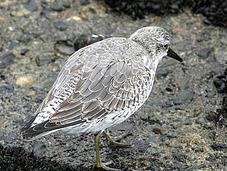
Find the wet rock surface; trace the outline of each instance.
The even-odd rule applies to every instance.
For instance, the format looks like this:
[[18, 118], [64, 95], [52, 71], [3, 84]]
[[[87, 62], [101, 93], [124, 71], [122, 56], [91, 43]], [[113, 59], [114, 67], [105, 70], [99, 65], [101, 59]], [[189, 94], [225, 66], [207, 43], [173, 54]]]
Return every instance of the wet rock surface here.
[[[131, 144], [131, 148], [109, 148], [104, 138], [102, 142], [102, 157], [105, 162], [112, 161], [111, 167], [129, 171], [138, 170], [226, 170], [226, 108], [227, 104], [226, 91], [226, 64], [225, 57], [227, 33], [226, 29], [204, 24], [202, 15], [193, 15], [189, 12], [171, 16], [161, 16], [148, 15], [145, 19], [135, 20], [123, 15], [119, 16], [107, 12], [107, 7], [101, 3], [94, 2], [57, 0], [53, 1], [10, 1], [6, 0], [0, 3], [0, 80], [0, 170], [80, 170], [92, 170], [95, 154], [92, 136], [65, 135], [60, 132], [29, 142], [24, 141], [21, 137], [20, 130], [26, 119], [32, 116], [40, 104], [56, 78], [61, 67], [70, 54], [82, 47], [111, 36], [120, 36], [127, 37], [136, 30], [144, 26], [157, 25], [165, 28], [173, 34], [173, 41], [172, 48], [186, 61], [184, 66], [171, 59], [164, 58], [159, 66], [153, 90], [145, 105], [124, 123], [110, 129], [112, 135], [119, 135], [127, 132], [131, 133], [123, 140]], [[61, 30], [54, 24], [57, 20], [63, 22], [67, 28], [63, 30], [60, 22]], [[6, 53], [10, 57], [4, 58]]]
[[176, 14], [183, 12], [185, 9], [189, 9], [193, 12], [197, 14], [201, 14], [205, 16], [206, 18], [203, 23], [211, 24], [224, 27], [227, 27], [227, 1], [223, 1], [219, 0], [215, 1], [209, 0], [203, 0], [199, 1], [195, 0], [158, 0], [160, 1], [154, 0], [146, 0], [136, 1], [132, 3], [131, 2], [130, 0], [103, 0], [105, 3], [109, 5], [111, 11], [117, 12], [120, 13], [124, 13], [130, 16], [135, 19], [140, 19], [146, 17], [146, 15], [153, 14], [157, 15]]

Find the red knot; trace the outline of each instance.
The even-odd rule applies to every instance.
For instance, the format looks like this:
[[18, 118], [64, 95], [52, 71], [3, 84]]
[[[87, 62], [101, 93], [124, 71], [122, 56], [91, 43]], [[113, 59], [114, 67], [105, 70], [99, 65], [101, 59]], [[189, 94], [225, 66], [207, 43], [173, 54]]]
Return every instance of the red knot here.
[[170, 49], [170, 35], [164, 28], [151, 26], [142, 28], [138, 30], [128, 38], [118, 37], [109, 38], [82, 48], [74, 53], [65, 63], [56, 80], [46, 97], [37, 110], [34, 117], [22, 128], [22, 133], [25, 138], [34, 138], [43, 136], [59, 130], [66, 132], [64, 133], [84, 134], [91, 133], [95, 135], [96, 151], [96, 167], [103, 168], [107, 170], [115, 170], [104, 165], [101, 161], [99, 153], [99, 149], [100, 135], [105, 132], [108, 137], [110, 138], [105, 130], [124, 121], [141, 107], [148, 98], [152, 88], [157, 67], [161, 59], [165, 56], [171, 57], [181, 62], [183, 61], [174, 51]]

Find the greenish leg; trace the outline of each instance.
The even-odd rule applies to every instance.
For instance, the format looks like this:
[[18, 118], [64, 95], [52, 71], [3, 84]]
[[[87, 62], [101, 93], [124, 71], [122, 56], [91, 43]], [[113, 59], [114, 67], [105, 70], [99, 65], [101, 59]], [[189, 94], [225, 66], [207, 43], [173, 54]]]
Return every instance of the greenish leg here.
[[95, 135], [95, 142], [96, 156], [96, 160], [95, 167], [101, 169], [108, 171], [121, 171], [118, 169], [116, 169], [108, 167], [101, 161], [100, 152], [100, 142], [101, 134], [103, 133], [97, 133], [99, 134]]
[[110, 142], [110, 146], [119, 147], [126, 148], [131, 146], [128, 144], [123, 143], [119, 142], [118, 141], [126, 137], [128, 134], [125, 134], [121, 136], [116, 138], [111, 136], [108, 130], [105, 130], [104, 132], [106, 139]]

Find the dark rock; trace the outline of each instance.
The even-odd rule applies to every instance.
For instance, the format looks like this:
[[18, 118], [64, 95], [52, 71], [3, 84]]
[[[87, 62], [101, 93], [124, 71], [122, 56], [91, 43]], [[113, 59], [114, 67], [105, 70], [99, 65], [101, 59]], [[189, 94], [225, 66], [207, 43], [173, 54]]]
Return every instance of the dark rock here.
[[203, 14], [206, 18], [205, 22], [208, 24], [211, 24], [224, 27], [227, 27], [227, 1], [214, 1], [210, 0], [204, 1], [196, 1], [192, 0], [190, 4], [189, 4], [193, 12], [198, 13], [199, 13]]
[[13, 49], [17, 46], [17, 42], [15, 41], [10, 41], [8, 47], [8, 49], [12, 50]]
[[102, 35], [98, 35], [92, 34], [94, 35], [87, 35], [83, 34], [81, 35], [74, 40], [74, 47], [75, 51], [79, 50], [81, 48], [96, 42], [103, 40], [105, 37], [106, 39], [106, 37]]
[[223, 144], [217, 143], [216, 144], [212, 144], [211, 147], [215, 150], [219, 151], [226, 150], [227, 148], [227, 144]]
[[162, 130], [159, 128], [153, 128], [153, 130], [152, 131], [156, 134], [162, 134]]
[[66, 22], [61, 21], [58, 21], [54, 22], [54, 24], [55, 28], [61, 31], [63, 31], [67, 29], [67, 27], [65, 23]]
[[50, 5], [52, 6], [50, 6], [52, 10], [59, 12], [65, 10], [65, 8], [69, 8], [70, 7], [70, 3], [62, 0], [56, 0]]
[[179, 105], [191, 102], [193, 99], [194, 94], [192, 90], [191, 89], [187, 89], [185, 90], [184, 90], [177, 95], [175, 96], [170, 97], [167, 101], [164, 102], [163, 106], [165, 107], [169, 107], [177, 105]]
[[0, 53], [0, 69], [7, 67], [11, 64], [12, 64], [15, 58], [15, 55], [14, 54], [10, 52], [5, 52], [7, 53]]
[[71, 42], [66, 40], [59, 40], [61, 41], [57, 41], [54, 46], [55, 52], [58, 53], [62, 54], [63, 55], [70, 55], [74, 53], [75, 51], [73, 46]]
[[24, 5], [24, 7], [30, 11], [37, 11], [38, 10], [38, 6], [36, 2], [36, 0], [28, 0]]
[[0, 85], [0, 95], [3, 95], [8, 93], [12, 93], [14, 91], [14, 87], [12, 85], [8, 84], [2, 84], [4, 85]]
[[90, 2], [90, 0], [80, 0], [80, 4], [83, 5], [88, 5]]
[[64, 9], [63, 3], [62, 0], [55, 0], [51, 5], [51, 9], [55, 11], [63, 11]]
[[55, 59], [53, 54], [52, 53], [48, 53], [46, 54], [42, 54], [36, 57], [35, 60], [37, 65], [40, 66], [48, 64], [52, 62], [54, 62]]
[[214, 84], [214, 85], [219, 93], [227, 93], [227, 68], [224, 73], [215, 77], [213, 82]]
[[2, 73], [0, 71], [0, 80], [5, 80], [6, 78], [6, 76]]
[[199, 153], [204, 152], [204, 148], [202, 147], [196, 146], [198, 147], [194, 147], [191, 149], [197, 153]]
[[143, 18], [147, 15], [152, 13], [157, 15], [176, 14], [181, 12], [187, 7], [191, 8], [191, 10], [195, 13], [199, 13], [203, 14], [206, 18], [205, 22], [208, 24], [213, 24], [219, 26], [227, 27], [227, 1], [220, 1], [206, 0], [202, 1], [188, 0], [175, 0], [177, 1], [169, 0], [152, 0], [148, 1], [146, 0], [138, 1], [134, 1], [133, 3], [129, 0], [103, 0], [105, 3], [109, 5], [112, 11], [120, 13], [124, 13], [131, 16], [131, 17], [135, 19], [139, 19]]
[[157, 124], [161, 125], [163, 124], [159, 121], [161, 120], [154, 119], [149, 116], [145, 118], [142, 118], [141, 116], [141, 120], [145, 122], [147, 122], [152, 125]]
[[226, 92], [226, 86], [224, 78], [223, 80], [219, 79], [215, 78], [217, 79], [214, 79], [214, 84], [217, 89], [217, 90], [219, 93], [223, 93]]
[[180, 162], [184, 162], [185, 163], [187, 159], [187, 156], [186, 155], [179, 151], [175, 152], [172, 154], [172, 155], [174, 159]]
[[3, 45], [4, 44], [0, 43], [0, 53], [3, 49]]
[[21, 48], [20, 54], [22, 55], [26, 55], [27, 52], [29, 52], [29, 49], [25, 48], [23, 48], [22, 50]]
[[203, 48], [198, 50], [197, 53], [198, 57], [202, 58], [200, 59], [205, 59], [209, 57], [210, 54], [213, 50], [214, 49], [209, 47], [207, 48]]

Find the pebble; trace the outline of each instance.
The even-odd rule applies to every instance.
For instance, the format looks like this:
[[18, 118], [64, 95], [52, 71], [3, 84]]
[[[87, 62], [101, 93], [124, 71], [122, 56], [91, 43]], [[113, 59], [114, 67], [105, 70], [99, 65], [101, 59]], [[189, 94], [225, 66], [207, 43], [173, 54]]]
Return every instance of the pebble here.
[[153, 130], [152, 131], [156, 134], [162, 134], [162, 130], [159, 128], [153, 128]]
[[24, 4], [24, 6], [27, 10], [32, 11], [30, 12], [37, 11], [38, 10], [38, 6], [36, 2], [36, 0], [28, 0], [27, 3]]
[[54, 54], [50, 53], [44, 53], [46, 54], [42, 54], [38, 56], [36, 56], [35, 61], [38, 67], [39, 66], [40, 66], [48, 64], [54, 61], [55, 59]]
[[34, 97], [36, 95], [36, 91], [32, 90], [30, 90], [26, 92], [26, 95], [30, 97]]
[[63, 31], [67, 29], [67, 24], [66, 26], [65, 22], [61, 21], [58, 21], [54, 22], [54, 24], [55, 28], [61, 31]]
[[68, 20], [81, 21], [83, 19], [81, 17], [77, 16], [70, 16], [72, 17], [68, 18]]
[[88, 5], [90, 2], [90, 0], [80, 0], [80, 4], [83, 5]]
[[96, 42], [103, 40], [106, 37], [102, 35], [98, 35], [92, 34], [94, 35], [87, 35], [83, 34], [79, 36], [74, 40], [74, 47], [75, 51], [79, 50], [81, 48], [89, 45]]
[[7, 48], [10, 50], [14, 49], [17, 45], [17, 42], [15, 41], [10, 41]]
[[63, 55], [70, 55], [74, 53], [75, 51], [73, 46], [71, 42], [70, 44], [70, 41], [64, 40], [59, 40], [61, 41], [57, 41], [54, 46], [55, 51], [57, 52], [55, 53], [59, 53]]
[[0, 71], [0, 81], [3, 80], [7, 79], [6, 78], [6, 76], [2, 73]]
[[27, 15], [31, 12], [25, 8], [22, 6], [23, 7], [19, 7], [13, 10], [12, 10], [10, 14], [13, 16], [22, 17], [20, 16], [24, 16]]
[[4, 85], [0, 85], [0, 94], [3, 95], [8, 93], [12, 93], [14, 91], [14, 87], [12, 85], [8, 84], [2, 84]]
[[5, 53], [0, 53], [0, 69], [7, 67], [11, 64], [12, 64], [15, 58], [15, 55], [11, 52], [7, 52]]
[[26, 75], [28, 76], [22, 76], [17, 78], [16, 81], [16, 85], [23, 86], [21, 87], [27, 86], [31, 86], [33, 83], [33, 77], [31, 76]]
[[207, 47], [209, 48], [203, 48], [198, 50], [197, 53], [198, 57], [202, 58], [200, 59], [205, 59], [209, 57], [210, 53], [214, 50], [213, 49], [212, 47]]
[[27, 52], [29, 52], [29, 49], [25, 48], [23, 48], [22, 50], [21, 48], [20, 54], [22, 55], [26, 55]]
[[54, 0], [54, 2], [50, 5], [52, 6], [50, 6], [53, 11], [55, 11], [59, 12], [65, 10], [65, 8], [69, 8], [70, 7], [70, 3], [62, 0]]

